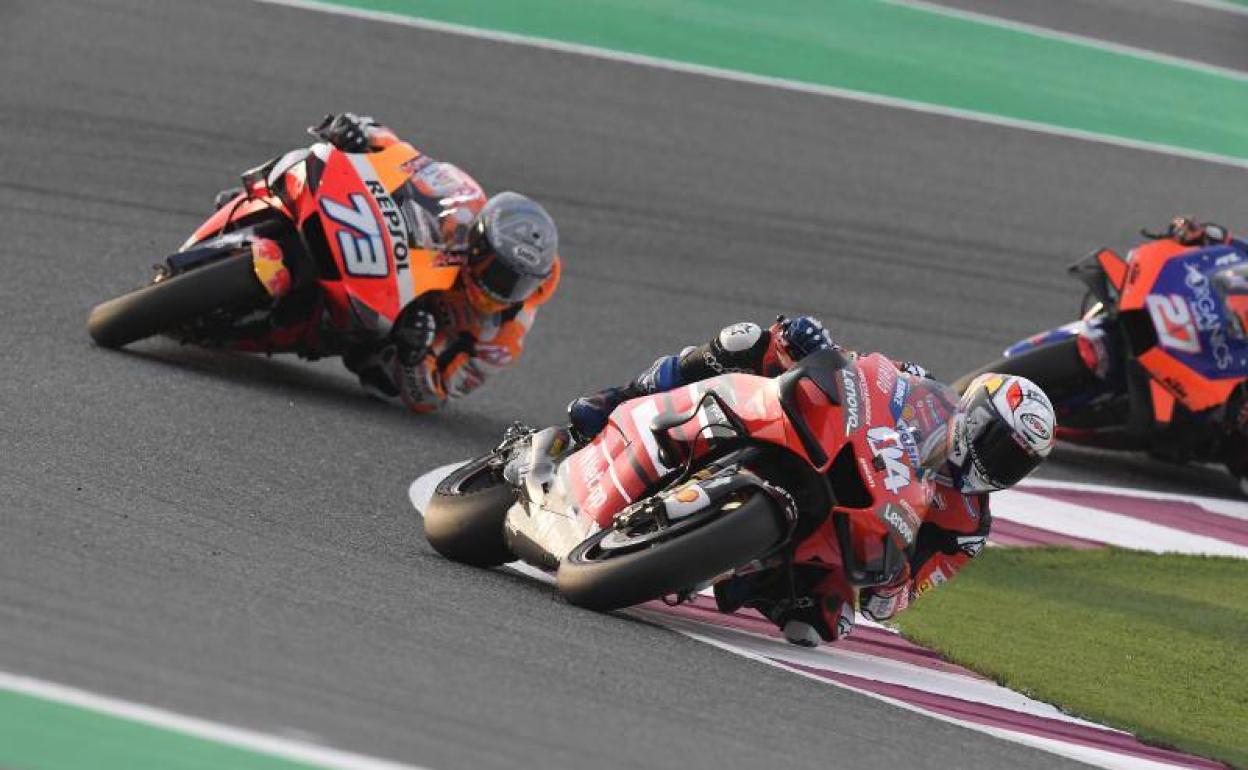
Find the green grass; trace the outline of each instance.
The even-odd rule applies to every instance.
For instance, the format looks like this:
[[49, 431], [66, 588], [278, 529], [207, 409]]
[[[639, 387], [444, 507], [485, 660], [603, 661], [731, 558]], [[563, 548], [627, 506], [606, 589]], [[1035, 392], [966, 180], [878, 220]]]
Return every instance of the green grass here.
[[1248, 767], [1248, 562], [1227, 558], [1161, 555], [1112, 549], [1081, 551], [1062, 549], [990, 549], [968, 566], [950, 586], [926, 596], [899, 618], [898, 625], [907, 636], [1003, 684], [1079, 716], [1136, 733], [1142, 740]]

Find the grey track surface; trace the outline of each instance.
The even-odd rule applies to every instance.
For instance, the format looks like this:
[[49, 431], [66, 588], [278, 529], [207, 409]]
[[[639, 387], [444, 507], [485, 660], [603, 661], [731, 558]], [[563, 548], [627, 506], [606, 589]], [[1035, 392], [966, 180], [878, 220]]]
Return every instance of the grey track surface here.
[[[1248, 15], [1170, 0], [1023, 0], [933, 0], [941, 5], [1009, 20], [1023, 22], [1060, 32], [1066, 32], [1231, 69], [1248, 72]], [[1183, 109], [1181, 95], [1158, 93], [1155, 98], [1173, 100], [1177, 112]]]
[[[844, 342], [917, 359], [951, 375], [995, 355], [1006, 342], [1069, 319], [1079, 294], [1061, 272], [1068, 259], [1103, 241], [1125, 246], [1135, 228], [1184, 209], [1233, 222], [1248, 194], [1244, 171], [1051, 137], [232, 0], [212, 3], [126, 0], [80, 3], [0, 1], [0, 265], [0, 350], [0, 667], [263, 730], [316, 735], [332, 745], [441, 768], [580, 767], [1058, 767], [1058, 759], [765, 668], [634, 621], [573, 610], [524, 579], [450, 565], [430, 552], [404, 496], [415, 475], [486, 449], [508, 421], [553, 422], [571, 395], [624, 379], [658, 353], [704, 338], [730, 320], [816, 311]], [[154, 340], [123, 354], [92, 348], [82, 326], [89, 306], [141, 282], [147, 265], [181, 241], [236, 172], [303, 141], [300, 128], [329, 110], [373, 111], [438, 156], [460, 160], [492, 189], [520, 188], [547, 202], [562, 225], [567, 263], [564, 289], [539, 320], [523, 363], [447, 413], [419, 420], [365, 399], [338, 366], [204, 352]], [[1170, 470], [1143, 461], [1076, 458], [1050, 464], [1048, 475], [1206, 492], [1229, 488], [1216, 472]]]

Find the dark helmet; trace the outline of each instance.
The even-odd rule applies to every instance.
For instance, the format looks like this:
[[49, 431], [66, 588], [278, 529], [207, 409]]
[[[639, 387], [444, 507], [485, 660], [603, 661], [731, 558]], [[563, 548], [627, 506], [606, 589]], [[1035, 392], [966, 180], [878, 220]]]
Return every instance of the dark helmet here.
[[514, 192], [503, 192], [491, 197], [471, 225], [468, 236], [468, 262], [465, 268], [467, 296], [474, 306], [485, 312], [498, 312], [508, 306], [524, 301], [535, 292], [552, 272], [558, 245], [558, 232], [554, 221], [542, 206], [529, 198]]
[[1041, 389], [1028, 379], [1019, 376], [991, 373], [978, 376], [965, 391], [949, 424], [949, 459], [957, 488], [964, 493], [988, 492], [1012, 486], [1034, 470], [1051, 451], [1056, 435], [1055, 415], [1050, 401]]

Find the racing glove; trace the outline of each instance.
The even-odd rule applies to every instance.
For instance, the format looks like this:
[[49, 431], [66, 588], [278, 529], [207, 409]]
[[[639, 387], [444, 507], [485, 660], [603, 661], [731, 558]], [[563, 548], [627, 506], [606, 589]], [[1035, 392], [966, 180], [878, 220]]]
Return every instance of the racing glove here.
[[935, 379], [926, 368], [916, 363], [908, 361], [896, 361], [895, 363], [900, 371], [923, 379]]
[[350, 112], [345, 112], [335, 116], [331, 114], [326, 116], [320, 125], [312, 129], [314, 133], [329, 142], [341, 151], [352, 153], [363, 153], [369, 150], [368, 128], [376, 123], [371, 117], [362, 117]]
[[435, 355], [428, 353], [415, 360], [400, 361], [401, 372], [400, 389], [400, 397], [409, 410], [416, 413], [429, 413], [437, 410], [448, 399], [448, 393], [442, 381], [442, 377]]
[[409, 307], [400, 317], [391, 332], [391, 337], [394, 341], [399, 355], [405, 363], [410, 364], [423, 357], [434, 341], [437, 329], [437, 323], [433, 313], [426, 309]]
[[568, 405], [568, 413], [572, 430], [579, 443], [583, 443], [595, 437], [606, 425], [608, 417], [615, 408], [625, 401], [644, 395], [668, 391], [682, 384], [683, 380], [680, 371], [680, 361], [678, 356], [661, 356], [626, 386], [609, 388], [588, 396], [576, 399]]
[[794, 362], [820, 350], [830, 349], [834, 346], [830, 335], [819, 320], [811, 316], [801, 316], [793, 319], [787, 319], [780, 322], [780, 332], [781, 340]]
[[1216, 244], [1227, 243], [1231, 240], [1231, 235], [1225, 227], [1214, 223], [1202, 223], [1190, 217], [1179, 216], [1171, 220], [1164, 233], [1150, 233], [1146, 231], [1142, 231], [1146, 237], [1155, 238], [1170, 238], [1185, 246], [1204, 246]]

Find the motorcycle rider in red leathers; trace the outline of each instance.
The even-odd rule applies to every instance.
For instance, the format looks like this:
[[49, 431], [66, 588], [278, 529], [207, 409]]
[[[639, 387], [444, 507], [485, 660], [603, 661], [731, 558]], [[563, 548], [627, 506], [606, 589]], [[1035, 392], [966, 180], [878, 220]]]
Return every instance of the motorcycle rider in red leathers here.
[[[511, 191], [488, 197], [480, 185], [459, 167], [421, 154], [413, 162], [401, 209], [418, 241], [413, 245], [443, 253], [463, 266], [453, 289], [422, 294], [401, 311], [387, 340], [346, 351], [342, 359], [369, 393], [386, 400], [398, 401], [417, 413], [435, 411], [450, 397], [466, 396], [493, 374], [520, 358], [525, 337], [534, 322], [539, 307], [551, 298], [557, 287], [561, 268], [556, 225], [541, 204]], [[400, 141], [393, 131], [377, 122], [350, 112], [328, 117], [313, 131], [344, 152], [358, 153], [382, 151]], [[270, 339], [291, 339], [315, 330], [321, 319], [315, 309], [308, 317], [235, 345], [242, 350], [265, 350]], [[229, 189], [218, 195], [218, 207], [226, 204], [238, 191]], [[261, 247], [277, 248], [275, 241]]]
[[[898, 378], [907, 378], [906, 401], [900, 412], [918, 426], [946, 431], [950, 457], [936, 476], [935, 493], [921, 525], [907, 570], [895, 584], [861, 590], [858, 610], [879, 622], [894, 616], [920, 595], [946, 582], [983, 549], [991, 526], [988, 492], [1013, 485], [1036, 467], [1051, 450], [1055, 431], [1053, 409], [1044, 393], [1025, 377], [984, 375], [970, 386], [952, 413], [935, 405], [940, 400], [926, 397], [936, 385], [920, 365], [897, 361]], [[630, 384], [576, 399], [567, 407], [573, 432], [581, 442], [603, 430], [611, 410], [628, 399], [669, 390], [724, 373], [743, 372], [774, 377], [814, 351], [835, 347], [823, 326], [812, 317], [778, 321], [770, 330], [748, 322], [725, 327], [711, 342], [660, 358]], [[719, 610], [729, 613], [743, 607], [755, 609], [779, 626], [790, 643], [806, 646], [838, 640], [853, 630], [855, 614], [852, 598], [835, 595], [835, 580], [823, 569], [795, 566], [792, 585], [782, 569], [770, 569], [720, 582], [714, 589]]]

